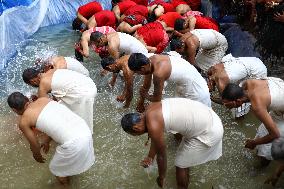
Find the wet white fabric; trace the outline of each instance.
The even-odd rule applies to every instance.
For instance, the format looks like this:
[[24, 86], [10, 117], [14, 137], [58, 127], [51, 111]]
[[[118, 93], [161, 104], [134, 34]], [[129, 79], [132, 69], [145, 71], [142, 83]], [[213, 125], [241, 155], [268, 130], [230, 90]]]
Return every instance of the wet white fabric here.
[[89, 169], [94, 163], [95, 159], [92, 136], [89, 128], [85, 121], [66, 107], [54, 101], [51, 101], [46, 105], [40, 113], [36, 123], [36, 128], [50, 136], [53, 140], [59, 144], [56, 148], [55, 153], [51, 161], [49, 166], [50, 170], [54, 175], [63, 177], [68, 176], [79, 174]]
[[[284, 113], [271, 111], [270, 113], [269, 113], [280, 132], [280, 136], [284, 137], [284, 119], [283, 114]], [[271, 149], [272, 143], [266, 143], [268, 144], [256, 145], [257, 155], [265, 158], [269, 160], [273, 160], [271, 153]], [[269, 134], [263, 123], [259, 126], [255, 138], [260, 138], [265, 136]]]
[[54, 72], [52, 79], [51, 87], [52, 89], [51, 93], [58, 99], [59, 99], [61, 103], [65, 105], [74, 112], [78, 115], [84, 119], [89, 126], [92, 133], [93, 133], [93, 117], [94, 101], [97, 94], [97, 89], [95, 84], [92, 79], [84, 75], [74, 71], [65, 69], [59, 69]]
[[271, 99], [271, 103], [269, 107], [269, 109], [273, 111], [277, 111], [284, 112], [284, 82], [282, 79], [273, 77], [268, 77], [267, 80], [270, 93]]
[[224, 67], [227, 74], [229, 78], [231, 83], [235, 83], [238, 84], [242, 81], [247, 79], [260, 78], [266, 78], [267, 76], [267, 69], [266, 67], [260, 59], [255, 57], [240, 57], [236, 58], [234, 57], [230, 54], [229, 54], [222, 58], [222, 62], [224, 63]]
[[77, 60], [71, 57], [64, 57], [65, 60], [67, 64], [65, 65], [67, 65], [67, 69], [78, 72], [84, 75], [89, 76], [89, 71]]
[[214, 30], [210, 29], [196, 29], [190, 32], [195, 35], [199, 40], [200, 43], [199, 50], [195, 58], [196, 64], [199, 67], [205, 72], [207, 72], [210, 67], [218, 63], [220, 63], [228, 47], [228, 44], [226, 39], [225, 36], [218, 32]]
[[148, 51], [144, 45], [137, 39], [134, 37], [130, 35], [125, 33], [117, 32], [120, 40], [119, 52], [120, 50], [121, 54], [123, 52], [127, 55], [129, 55], [133, 53], [141, 53], [147, 56], [148, 52]]
[[167, 81], [172, 82], [174, 82], [176, 86], [176, 96], [181, 97], [187, 98], [198, 101], [202, 103], [203, 103], [209, 107], [211, 107], [211, 101], [208, 86], [205, 80], [196, 69], [196, 68], [184, 59], [176, 56], [169, 56], [171, 64], [172, 69], [171, 70], [171, 74]]
[[165, 132], [176, 133], [180, 133], [183, 137], [182, 141], [177, 151], [175, 162], [175, 166], [182, 168], [190, 167], [208, 162], [209, 161], [218, 159], [222, 154], [222, 148], [223, 126], [221, 121], [217, 114], [210, 108], [199, 102], [188, 99], [180, 98], [172, 98], [168, 99], [162, 100], [162, 109], [165, 127]]

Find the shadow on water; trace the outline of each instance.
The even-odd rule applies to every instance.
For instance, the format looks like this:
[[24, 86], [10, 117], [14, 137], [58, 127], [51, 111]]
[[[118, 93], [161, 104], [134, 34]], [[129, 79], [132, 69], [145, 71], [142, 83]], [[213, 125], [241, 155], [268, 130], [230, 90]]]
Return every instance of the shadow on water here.
[[[6, 103], [7, 95], [16, 90], [21, 91], [28, 95], [36, 91], [24, 83], [21, 78], [22, 71], [33, 63], [37, 57], [53, 55], [73, 56], [73, 43], [78, 39], [79, 34], [67, 29], [67, 24], [43, 28], [30, 39], [25, 47], [18, 49], [18, 53], [9, 63], [7, 69], [2, 71], [0, 77], [0, 92], [1, 97], [0, 102], [1, 107], [0, 116], [0, 149], [2, 153], [0, 157], [0, 178], [1, 188], [51, 189], [60, 187], [48, 169], [48, 164], [54, 151], [54, 145], [47, 157], [47, 161], [44, 165], [34, 161], [27, 142], [18, 129], [16, 115], [11, 112]], [[91, 58], [84, 62], [97, 86], [99, 92], [95, 102], [96, 109], [94, 119], [94, 144], [96, 156], [96, 163], [90, 170], [73, 178], [70, 188], [99, 189], [134, 189], [154, 189], [158, 188], [155, 182], [157, 171], [156, 165], [146, 170], [139, 166], [139, 162], [147, 155], [148, 147], [143, 146], [148, 136], [133, 137], [126, 134], [120, 127], [120, 119], [124, 113], [134, 111], [134, 102], [130, 109], [122, 109], [119, 103], [115, 102], [115, 96], [120, 92], [124, 82], [120, 80], [112, 91], [107, 85], [111, 76], [101, 77], [100, 73], [99, 57], [93, 53]], [[190, 188], [196, 189], [198, 188], [211, 189], [213, 185], [215, 189], [238, 189], [248, 188], [253, 189], [272, 188], [263, 184], [265, 178], [271, 174], [275, 164], [261, 170], [253, 167], [258, 163], [253, 153], [243, 148], [245, 139], [254, 136], [256, 129], [259, 124], [251, 114], [244, 119], [237, 122], [231, 118], [230, 112], [218, 105], [214, 105], [214, 109], [223, 120], [225, 131], [223, 143], [223, 155], [219, 160], [192, 168]], [[175, 176], [174, 157], [177, 145], [173, 137], [168, 135], [167, 140], [168, 168], [166, 189], [176, 188]], [[171, 84], [166, 89], [166, 96], [172, 96], [173, 92]], [[135, 78], [135, 97], [137, 97], [137, 84], [141, 79]], [[284, 183], [279, 182], [279, 186]]]

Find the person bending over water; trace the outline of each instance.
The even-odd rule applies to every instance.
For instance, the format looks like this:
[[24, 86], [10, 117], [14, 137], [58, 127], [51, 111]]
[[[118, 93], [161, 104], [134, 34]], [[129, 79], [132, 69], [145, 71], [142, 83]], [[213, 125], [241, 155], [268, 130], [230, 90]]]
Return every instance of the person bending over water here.
[[150, 104], [144, 114], [134, 113], [127, 114], [122, 118], [121, 123], [123, 130], [129, 134], [136, 136], [148, 133], [148, 135], [151, 140], [151, 145], [149, 154], [153, 154], [147, 158], [152, 158], [156, 154], [157, 158], [158, 170], [157, 184], [161, 187], [164, 187], [167, 167], [166, 143], [165, 142], [164, 132], [178, 133], [183, 136], [182, 140], [178, 148], [175, 159], [176, 174], [177, 188], [182, 189], [188, 188], [189, 182], [189, 168], [198, 165], [203, 164], [209, 161], [216, 160], [222, 155], [222, 148], [223, 126], [221, 121], [217, 114], [210, 108], [199, 102], [183, 98], [171, 98]]
[[[70, 176], [76, 175], [85, 172], [94, 164], [95, 160], [91, 131], [85, 121], [66, 107], [57, 102], [53, 101], [45, 97], [38, 98], [35, 102], [30, 102], [28, 98], [19, 92], [15, 92], [10, 94], [7, 101], [11, 109], [20, 116], [19, 124], [18, 126], [28, 141], [35, 160], [40, 163], [44, 163], [45, 159], [41, 153], [41, 148], [45, 154], [49, 151], [49, 144], [52, 139], [58, 144], [54, 155], [49, 165], [49, 168], [52, 174], [55, 175], [58, 180], [61, 184], [67, 185], [69, 181]], [[35, 128], [44, 133], [45, 133], [45, 138], [41, 146], [38, 141], [33, 130]]]
[[[101, 60], [101, 64], [103, 68], [104, 69], [111, 72], [116, 73], [118, 73], [121, 69], [123, 73], [123, 77], [125, 84], [124, 89], [122, 95], [116, 97], [117, 101], [124, 102], [125, 100], [125, 103], [124, 108], [128, 108], [133, 97], [133, 72], [129, 69], [128, 64], [129, 55], [125, 55], [118, 59], [116, 59], [116, 60], [111, 57], [107, 57]], [[114, 86], [115, 81], [111, 80], [110, 85], [113, 86]]]
[[40, 67], [44, 73], [50, 69], [66, 69], [70, 70], [75, 71], [82, 74], [86, 76], [89, 76], [89, 71], [77, 60], [73, 58], [69, 57], [57, 56], [53, 56], [55, 57], [51, 57], [46, 60], [44, 60], [40, 59], [36, 61], [35, 65]]
[[74, 71], [69, 70], [65, 69], [49, 69], [46, 73], [42, 73], [38, 70], [33, 68], [28, 68], [23, 72], [22, 76], [25, 83], [34, 87], [38, 87], [38, 97], [46, 97], [50, 92], [61, 103], [65, 105], [74, 112], [84, 119], [89, 126], [92, 133], [93, 133], [93, 111], [94, 101], [97, 93], [97, 89], [95, 84], [91, 78]]
[[245, 81], [241, 87], [235, 84], [229, 84], [225, 87], [223, 92], [221, 96], [224, 105], [229, 108], [237, 107], [241, 106], [245, 102], [250, 102], [252, 110], [256, 116], [262, 123], [259, 127], [256, 135], [255, 139], [248, 139], [246, 142], [245, 147], [251, 149], [257, 148], [257, 155], [263, 160], [262, 163], [266, 164], [273, 159], [271, 155], [271, 142], [275, 139], [279, 138], [280, 136], [284, 136], [284, 121], [283, 117], [284, 107], [284, 81], [278, 78], [270, 77], [264, 79], [250, 79]]
[[185, 34], [181, 34], [177, 32], [175, 33], [181, 38], [177, 39], [173, 39], [170, 44], [171, 50], [176, 51], [181, 54], [183, 54], [190, 63], [200, 68], [203, 72], [207, 72], [210, 67], [218, 63], [220, 63], [228, 47], [227, 41], [224, 35], [214, 30], [210, 29], [195, 29]]
[[[140, 98], [137, 107], [137, 111], [142, 112], [144, 111], [144, 102], [145, 98], [150, 101], [153, 102], [161, 101], [162, 97], [162, 91], [164, 87], [164, 82], [168, 80], [176, 84], [176, 95], [180, 97], [188, 98], [194, 100], [196, 100], [203, 103], [209, 107], [211, 107], [211, 103], [209, 91], [207, 84], [205, 80], [196, 69], [192, 65], [182, 58], [176, 56], [160, 55], [153, 55], [148, 58], [144, 55], [140, 53], [133, 53], [130, 57], [128, 61], [128, 65], [131, 70], [139, 74], [144, 75], [144, 82], [140, 89]], [[148, 92], [150, 87], [153, 76], [154, 91], [153, 95], [149, 95]]]

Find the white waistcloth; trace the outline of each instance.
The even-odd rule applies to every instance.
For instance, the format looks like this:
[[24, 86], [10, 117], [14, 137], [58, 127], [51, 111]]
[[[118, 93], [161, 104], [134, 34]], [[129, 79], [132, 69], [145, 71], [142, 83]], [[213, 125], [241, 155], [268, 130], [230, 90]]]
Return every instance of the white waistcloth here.
[[54, 101], [51, 101], [46, 105], [40, 113], [36, 123], [36, 128], [50, 136], [53, 140], [59, 144], [56, 149], [54, 156], [49, 165], [51, 172], [56, 176], [69, 176], [79, 174], [87, 170], [94, 164], [95, 158], [93, 146], [93, 142], [90, 130], [88, 126], [84, 120], [66, 107]]
[[77, 60], [73, 58], [69, 57], [64, 57], [65, 60], [67, 64], [65, 65], [67, 65], [67, 69], [78, 72], [84, 75], [89, 76], [89, 71]]
[[266, 67], [260, 59], [255, 57], [242, 57], [236, 58], [234, 57], [230, 54], [229, 54], [222, 58], [222, 62], [224, 63], [224, 67], [227, 74], [229, 78], [231, 83], [237, 83], [237, 84], [244, 80], [248, 79], [261, 78], [266, 78], [267, 76], [267, 69]]
[[[279, 113], [277, 112], [272, 111], [269, 113], [277, 127], [279, 130], [281, 138], [282, 137], [284, 136], [284, 118], [282, 113]], [[271, 149], [272, 143], [266, 143], [268, 144], [257, 145], [256, 147], [257, 151], [257, 155], [265, 158], [269, 160], [273, 160], [271, 153]], [[256, 134], [255, 138], [260, 138], [265, 136], [269, 134], [263, 123], [259, 126], [259, 127]]]
[[223, 126], [221, 121], [217, 114], [211, 109], [201, 103], [189, 99], [177, 98], [168, 99], [162, 100], [162, 109], [165, 126], [165, 132], [180, 133], [183, 137], [182, 141], [177, 151], [175, 163], [176, 167], [184, 168], [193, 166], [205, 163], [209, 161], [218, 159], [222, 154], [222, 148]]
[[97, 89], [95, 84], [92, 79], [86, 76], [74, 71], [63, 69], [59, 69], [54, 72], [51, 85], [52, 91], [51, 91], [54, 96], [59, 99], [61, 103], [65, 105], [75, 113], [83, 118], [89, 126], [92, 133], [93, 133], [93, 111], [94, 101], [97, 93]]
[[56, 147], [56, 150], [54, 155], [49, 165], [50, 171], [56, 176], [63, 177], [75, 175], [79, 174], [86, 171], [94, 164], [95, 160], [95, 159], [92, 136], [90, 135], [86, 137], [81, 137], [68, 142]]
[[205, 80], [196, 69], [195, 67], [185, 60], [183, 58], [175, 56], [169, 56], [171, 64], [172, 69], [171, 70], [171, 74], [168, 80], [168, 81], [173, 82], [176, 84], [176, 96], [181, 97], [187, 98], [198, 101], [208, 106], [209, 107], [211, 107], [211, 101], [208, 86]]
[[203, 71], [207, 72], [210, 67], [218, 63], [220, 63], [228, 47], [228, 44], [226, 39], [225, 36], [218, 32], [214, 30], [210, 29], [196, 29], [190, 32], [195, 35], [199, 40], [200, 43], [199, 50], [195, 58], [196, 63]]
[[120, 43], [119, 50], [122, 54], [123, 51], [126, 55], [129, 55], [133, 53], [141, 53], [145, 55], [149, 54], [148, 53], [148, 50], [146, 48], [139, 40], [134, 37], [130, 35], [125, 33], [117, 32], [120, 40]]
[[273, 77], [268, 77], [267, 80], [270, 93], [271, 99], [271, 103], [269, 107], [270, 110], [274, 111], [278, 111], [284, 113], [284, 82], [282, 79]]

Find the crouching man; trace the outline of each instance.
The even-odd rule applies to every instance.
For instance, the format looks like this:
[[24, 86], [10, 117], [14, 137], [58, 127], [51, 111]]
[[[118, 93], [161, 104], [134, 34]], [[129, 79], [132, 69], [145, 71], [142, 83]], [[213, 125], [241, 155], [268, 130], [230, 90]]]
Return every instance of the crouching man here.
[[[88, 170], [93, 165], [95, 160], [92, 136], [90, 129], [84, 120], [65, 106], [53, 101], [46, 97], [42, 97], [33, 102], [29, 101], [29, 99], [20, 92], [15, 92], [8, 96], [8, 103], [15, 113], [22, 116], [20, 117], [19, 127], [28, 141], [34, 158], [37, 162], [44, 163], [45, 161], [41, 153], [41, 147], [46, 154], [49, 149], [49, 144], [51, 140], [54, 140], [58, 145], [49, 166], [50, 170], [57, 178], [60, 183], [64, 185], [68, 184], [70, 176], [79, 174]], [[34, 128], [46, 134], [45, 140], [42, 145], [40, 145], [33, 131]]]
[[177, 188], [182, 189], [188, 188], [189, 182], [189, 167], [190, 167], [202, 164], [212, 160], [217, 160], [222, 154], [222, 148], [223, 126], [221, 121], [217, 114], [210, 108], [199, 102], [184, 98], [170, 98], [150, 104], [144, 114], [134, 113], [126, 114], [121, 121], [122, 128], [128, 133], [135, 136], [147, 133], [151, 139], [150, 155], [156, 154], [157, 156], [158, 172], [157, 183], [160, 187], [164, 187], [167, 166], [166, 145], [164, 138], [164, 131], [174, 133], [178, 133], [183, 136], [182, 140], [178, 148], [175, 160]]

